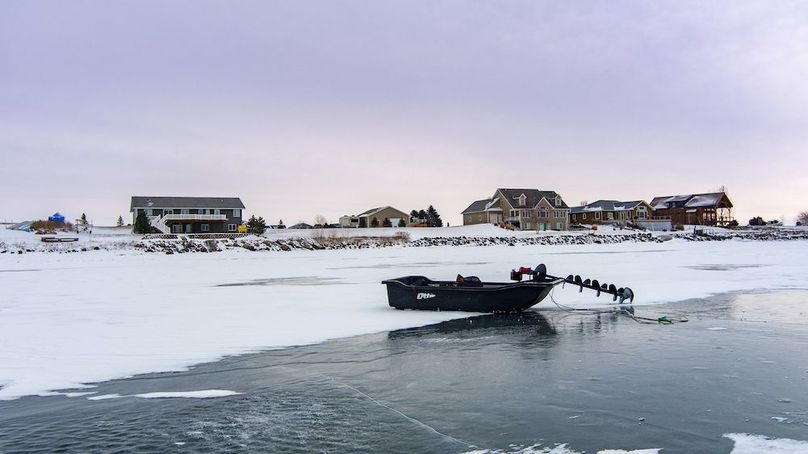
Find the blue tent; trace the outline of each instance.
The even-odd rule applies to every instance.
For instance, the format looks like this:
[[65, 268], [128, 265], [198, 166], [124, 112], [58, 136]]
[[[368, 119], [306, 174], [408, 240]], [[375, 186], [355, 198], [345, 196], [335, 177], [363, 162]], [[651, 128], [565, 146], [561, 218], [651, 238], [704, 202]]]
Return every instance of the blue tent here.
[[50, 216], [49, 215], [48, 221], [51, 221], [60, 223], [64, 223], [65, 219], [65, 217], [61, 214], [57, 212]]

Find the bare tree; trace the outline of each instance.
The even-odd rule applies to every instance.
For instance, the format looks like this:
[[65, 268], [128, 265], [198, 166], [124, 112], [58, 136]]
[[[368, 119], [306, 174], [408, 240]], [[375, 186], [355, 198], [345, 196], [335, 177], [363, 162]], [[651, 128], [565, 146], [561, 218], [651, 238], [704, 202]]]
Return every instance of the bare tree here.
[[327, 220], [324, 215], [319, 214], [317, 216], [316, 214], [314, 221], [315, 221], [315, 225], [326, 226], [327, 224]]
[[808, 209], [807, 211], [803, 211], [797, 215], [797, 222], [799, 222], [802, 226], [808, 225]]
[[584, 200], [580, 201], [580, 202], [579, 206], [583, 207], [587, 205], [588, 205], [588, 201], [587, 200]]

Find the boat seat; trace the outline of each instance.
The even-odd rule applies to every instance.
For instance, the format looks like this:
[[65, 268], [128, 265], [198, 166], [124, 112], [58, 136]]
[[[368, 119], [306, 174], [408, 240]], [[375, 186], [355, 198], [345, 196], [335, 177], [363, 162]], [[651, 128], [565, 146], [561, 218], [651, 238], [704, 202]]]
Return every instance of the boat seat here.
[[473, 276], [463, 277], [462, 278], [458, 284], [459, 287], [483, 287], [483, 283], [477, 276]]

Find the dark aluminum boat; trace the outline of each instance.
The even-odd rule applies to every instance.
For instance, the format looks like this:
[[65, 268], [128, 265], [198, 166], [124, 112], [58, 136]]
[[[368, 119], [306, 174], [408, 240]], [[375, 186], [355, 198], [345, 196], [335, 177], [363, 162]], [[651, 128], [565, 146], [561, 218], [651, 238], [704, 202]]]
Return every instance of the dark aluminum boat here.
[[[601, 284], [596, 280], [583, 280], [580, 276], [556, 277], [547, 274], [546, 268], [543, 264], [533, 269], [522, 267], [511, 272], [511, 279], [517, 282], [483, 282], [475, 277], [463, 277], [459, 275], [455, 281], [435, 281], [423, 276], [409, 276], [382, 281], [387, 287], [389, 305], [397, 309], [410, 309], [442, 311], [493, 312], [518, 312], [530, 308], [544, 299], [556, 285], [568, 283], [576, 285], [582, 290], [586, 288], [596, 291], [599, 297], [601, 293], [613, 294], [615, 302], [619, 297], [621, 305], [626, 299], [633, 301], [633, 292], [628, 288], [617, 288], [613, 285]], [[522, 281], [524, 275], [530, 276], [530, 280]]]

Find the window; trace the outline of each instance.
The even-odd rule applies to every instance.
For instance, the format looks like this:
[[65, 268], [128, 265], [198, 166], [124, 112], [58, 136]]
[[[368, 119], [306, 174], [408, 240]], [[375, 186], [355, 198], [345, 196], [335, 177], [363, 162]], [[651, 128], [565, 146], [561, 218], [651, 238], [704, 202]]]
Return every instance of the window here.
[[239, 209], [234, 209], [233, 212], [233, 217], [241, 217], [241, 210]]
[[585, 220], [587, 219], [587, 215], [586, 213], [582, 213], [582, 219]]
[[231, 232], [235, 232], [237, 229], [237, 225], [235, 224], [228, 224], [228, 231]]
[[151, 216], [154, 214], [152, 214], [153, 212], [151, 208], [147, 208], [149, 209], [145, 209], [145, 213], [147, 216]]
[[519, 211], [517, 210], [511, 210], [510, 213], [511, 217], [518, 217], [519, 215]]
[[181, 214], [185, 215], [189, 214], [189, 209], [181, 209]]
[[163, 215], [169, 215], [173, 214], [173, 210], [172, 209], [168, 209], [163, 211]]
[[525, 206], [526, 204], [526, 196], [523, 194], [521, 194], [518, 198], [518, 205], [521, 206]]
[[540, 218], [544, 218], [548, 217], [548, 210], [545, 208], [543, 207], [539, 209], [539, 216]]
[[203, 232], [209, 232], [209, 224], [201, 224], [200, 227], [200, 231]]
[[556, 230], [563, 230], [563, 223], [559, 222], [557, 222], [556, 225]]
[[607, 217], [609, 220], [613, 220], [614, 218], [614, 214], [613, 212], [609, 212], [607, 213]]
[[208, 213], [208, 209], [200, 209], [198, 210], [199, 214], [202, 214], [207, 215]]
[[214, 209], [214, 215], [219, 215], [221, 214], [221, 210], [219, 209]]
[[600, 220], [601, 218], [601, 214], [600, 212], [596, 212], [595, 214], [595, 218], [596, 220]]

